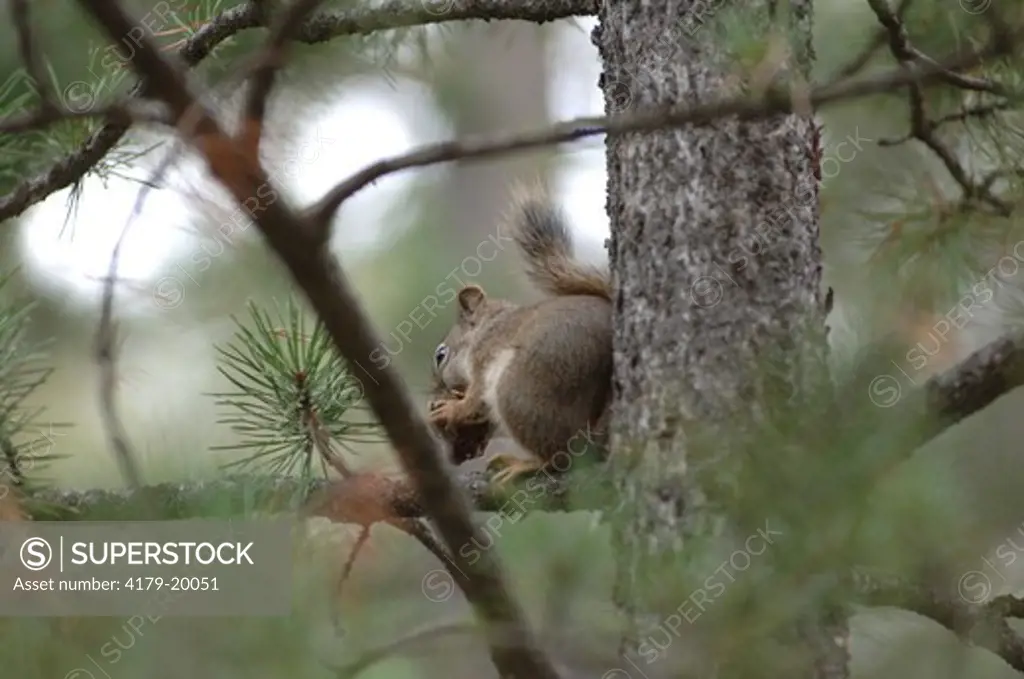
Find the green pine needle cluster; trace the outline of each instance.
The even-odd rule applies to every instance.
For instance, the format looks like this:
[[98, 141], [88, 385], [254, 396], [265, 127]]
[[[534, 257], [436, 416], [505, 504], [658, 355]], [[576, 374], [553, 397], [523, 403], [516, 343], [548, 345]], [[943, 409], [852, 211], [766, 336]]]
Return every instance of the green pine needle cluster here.
[[[53, 371], [45, 362], [47, 357], [45, 347], [27, 337], [29, 314], [32, 304], [21, 305], [5, 304], [0, 307], [0, 460], [0, 473], [0, 496], [11, 486], [29, 490], [43, 485], [38, 473], [48, 463], [60, 456], [52, 452], [55, 437], [61, 436], [60, 430], [68, 425], [64, 423], [43, 422], [40, 416], [44, 409], [27, 405], [27, 400]], [[8, 275], [0, 279], [0, 293], [10, 280]]]
[[289, 301], [276, 320], [253, 303], [249, 305], [249, 325], [233, 317], [237, 329], [234, 341], [218, 348], [218, 371], [235, 387], [235, 391], [211, 394], [226, 412], [218, 421], [229, 426], [240, 438], [239, 443], [213, 447], [219, 450], [251, 450], [249, 455], [226, 466], [259, 467], [276, 474], [300, 474], [303, 479], [311, 479], [318, 469], [326, 478], [327, 466], [317, 445], [317, 428], [329, 436], [330, 444], [352, 452], [350, 444], [382, 441], [383, 437], [379, 425], [368, 417], [361, 382], [336, 352], [322, 324], [318, 323], [309, 331], [307, 318], [295, 302]]
[[[319, 472], [326, 478], [328, 469], [317, 441], [326, 442], [331, 454], [354, 453], [352, 444], [373, 443], [385, 440], [379, 425], [372, 419], [364, 402], [362, 383], [338, 355], [321, 323], [311, 323], [295, 301], [290, 301], [282, 308], [278, 305], [276, 317], [250, 302], [248, 323], [233, 317], [237, 328], [233, 340], [218, 348], [218, 370], [236, 390], [210, 394], [224, 411], [219, 421], [240, 437], [237, 443], [212, 447], [216, 450], [245, 450], [248, 454], [226, 467], [261, 468], [275, 476], [299, 474], [303, 481], [311, 481]], [[44, 408], [27, 405], [31, 396], [51, 374], [44, 345], [30, 339], [27, 333], [31, 304], [5, 304], [0, 307], [0, 489], [15, 487], [30, 493], [46, 486], [40, 474], [46, 464], [62, 456], [53, 453], [54, 443], [68, 423], [45, 422], [40, 418]], [[0, 278], [0, 293], [11, 278]]]

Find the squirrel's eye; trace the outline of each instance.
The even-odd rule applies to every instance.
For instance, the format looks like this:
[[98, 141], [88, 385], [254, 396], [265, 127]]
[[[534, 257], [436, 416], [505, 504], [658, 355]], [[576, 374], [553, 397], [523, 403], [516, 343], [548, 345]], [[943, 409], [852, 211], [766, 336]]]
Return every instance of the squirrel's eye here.
[[436, 348], [434, 357], [436, 366], [440, 367], [447, 357], [449, 352], [448, 346], [444, 344], [441, 344]]

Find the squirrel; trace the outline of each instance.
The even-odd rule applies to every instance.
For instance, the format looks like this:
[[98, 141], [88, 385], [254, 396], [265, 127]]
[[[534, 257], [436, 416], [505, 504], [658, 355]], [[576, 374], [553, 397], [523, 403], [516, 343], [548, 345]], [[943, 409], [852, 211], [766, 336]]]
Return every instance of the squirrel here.
[[550, 296], [538, 303], [523, 305], [489, 297], [479, 285], [467, 285], [458, 290], [456, 322], [434, 353], [434, 378], [456, 397], [437, 399], [430, 404], [430, 422], [451, 439], [453, 432], [490, 422], [532, 456], [529, 461], [510, 455], [497, 455], [492, 462], [504, 462], [505, 468], [494, 479], [501, 484], [523, 473], [540, 469], [580, 434], [603, 422], [611, 393], [612, 367], [612, 287], [608, 270], [579, 263], [574, 259], [571, 239], [564, 215], [539, 193], [520, 193], [513, 203], [509, 224], [530, 281]]

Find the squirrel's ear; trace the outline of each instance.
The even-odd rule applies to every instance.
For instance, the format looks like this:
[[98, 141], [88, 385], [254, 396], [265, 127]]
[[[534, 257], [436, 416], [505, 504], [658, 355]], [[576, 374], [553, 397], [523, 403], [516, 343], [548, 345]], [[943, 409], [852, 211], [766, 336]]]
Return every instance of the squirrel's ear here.
[[474, 285], [468, 285], [461, 289], [458, 294], [458, 299], [461, 315], [467, 315], [471, 314], [485, 301], [485, 293], [481, 287]]

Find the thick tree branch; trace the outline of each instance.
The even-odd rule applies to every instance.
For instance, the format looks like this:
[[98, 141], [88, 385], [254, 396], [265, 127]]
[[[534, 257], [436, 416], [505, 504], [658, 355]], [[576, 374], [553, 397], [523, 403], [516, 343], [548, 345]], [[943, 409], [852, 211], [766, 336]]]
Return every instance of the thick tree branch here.
[[[294, 39], [307, 44], [319, 44], [342, 36], [367, 35], [379, 31], [455, 21], [515, 19], [539, 23], [570, 17], [596, 14], [596, 0], [446, 0], [443, 11], [419, 0], [387, 0], [370, 6], [359, 6], [343, 10], [322, 11], [304, 22]], [[41, 201], [51, 194], [77, 182], [121, 140], [129, 126], [122, 122], [111, 122], [100, 129], [77, 150], [54, 163], [49, 169], [20, 183], [0, 199], [0, 222], [15, 217], [32, 205]], [[265, 19], [256, 2], [249, 2], [225, 11], [198, 29], [178, 50], [178, 55], [190, 68], [209, 56], [217, 45], [244, 30], [265, 27]], [[141, 85], [132, 90], [134, 96], [142, 93]]]
[[924, 415], [928, 427], [920, 432], [917, 446], [923, 445], [953, 425], [980, 411], [1002, 396], [1014, 389], [1024, 385], [1024, 333], [1018, 333], [997, 340], [978, 350], [954, 368], [929, 380], [925, 386]]
[[884, 341], [880, 346], [880, 362], [868, 357], [863, 364], [863, 378], [853, 381], [859, 393], [839, 397], [846, 400], [868, 397], [875, 407], [883, 410], [878, 421], [867, 426], [891, 426], [895, 437], [891, 443], [892, 454], [881, 458], [874, 474], [879, 481], [924, 446], [953, 426], [986, 408], [999, 398], [1024, 385], [1024, 330], [993, 340], [953, 367], [920, 383], [900, 367], [900, 361], [889, 356]]
[[[903, 433], [898, 443], [897, 455], [886, 463], [879, 473], [884, 474], [893, 465], [899, 464], [920, 448], [953, 426], [987, 407], [999, 398], [1024, 385], [1024, 332], [1020, 331], [989, 343], [946, 372], [934, 376], [918, 387], [909, 376], [903, 373], [910, 385], [906, 386], [893, 374], [886, 374], [887, 368], [882, 368], [872, 375], [871, 383], [868, 387], [868, 395], [876, 406], [886, 408], [885, 421], [897, 423], [913, 423]], [[892, 361], [899, 371], [898, 362]]]

